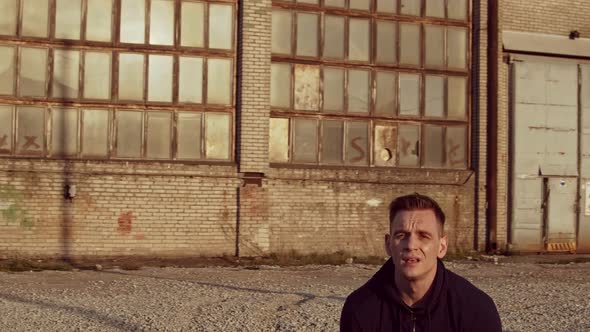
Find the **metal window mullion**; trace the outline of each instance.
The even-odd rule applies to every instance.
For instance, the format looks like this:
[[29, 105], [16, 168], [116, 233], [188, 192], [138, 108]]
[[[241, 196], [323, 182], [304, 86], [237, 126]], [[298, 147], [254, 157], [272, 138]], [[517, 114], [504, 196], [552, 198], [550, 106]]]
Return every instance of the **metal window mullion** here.
[[121, 8], [123, 0], [113, 0], [112, 11], [112, 26], [111, 31], [112, 29], [111, 44], [119, 46], [121, 43], [121, 14], [122, 10]]
[[149, 122], [148, 116], [148, 112], [144, 110], [139, 112], [142, 114], [141, 119], [141, 138], [140, 155], [139, 159], [147, 159], [147, 134]]
[[204, 33], [204, 40], [203, 38], [204, 45], [204, 49], [208, 51], [209, 51], [209, 20], [210, 22], [209, 15], [209, 11], [210, 3], [206, 2], [203, 2], [204, 6], [203, 10], [204, 12], [204, 29], [203, 27]]
[[55, 41], [56, 15], [56, 4], [57, 0], [46, 0], [49, 1], [48, 8], [48, 40], [51, 41]]
[[143, 45], [151, 45], [150, 41], [150, 37], [151, 15], [151, 4], [152, 0], [144, 0], [144, 31], [144, 41]]
[[23, 7], [22, 1], [24, 0], [16, 0], [17, 12], [17, 19], [16, 26], [15, 37], [20, 37], [22, 29], [22, 12], [23, 14], [22, 5]]
[[87, 24], [88, 8], [87, 1], [89, 0], [81, 0], [82, 2], [81, 7], [82, 5], [81, 12], [81, 20], [80, 25], [81, 23], [80, 30], [80, 41], [86, 41], [87, 29]]
[[147, 103], [148, 97], [148, 82], [149, 76], [148, 78], [150, 54], [148, 53], [140, 53], [143, 57], [143, 96], [142, 101], [144, 104]]
[[53, 84], [54, 60], [54, 53], [55, 49], [51, 47], [52, 48], [48, 48], [47, 57], [47, 66], [46, 71], [47, 73], [45, 91], [46, 95], [46, 99], [50, 100], [51, 98], [52, 100], [53, 90]]
[[207, 118], [207, 112], [202, 112], [201, 115], [201, 136], [202, 134], [201, 143], [201, 150], [202, 154], [201, 155], [201, 159], [205, 160], [208, 159], [206, 146], [207, 134], [207, 128], [206, 124]]

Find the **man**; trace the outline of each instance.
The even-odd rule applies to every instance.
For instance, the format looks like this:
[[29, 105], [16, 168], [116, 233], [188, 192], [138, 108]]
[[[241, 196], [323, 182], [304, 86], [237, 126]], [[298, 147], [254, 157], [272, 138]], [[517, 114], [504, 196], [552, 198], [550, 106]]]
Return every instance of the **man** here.
[[495, 305], [492, 299], [465, 279], [446, 269], [441, 260], [447, 252], [448, 240], [443, 231], [445, 216], [439, 205], [429, 197], [417, 193], [395, 199], [389, 206], [390, 234], [385, 235], [386, 252], [391, 257], [375, 275], [364, 285], [355, 291], [347, 298], [342, 311], [340, 325], [342, 331], [501, 331], [501, 322]]

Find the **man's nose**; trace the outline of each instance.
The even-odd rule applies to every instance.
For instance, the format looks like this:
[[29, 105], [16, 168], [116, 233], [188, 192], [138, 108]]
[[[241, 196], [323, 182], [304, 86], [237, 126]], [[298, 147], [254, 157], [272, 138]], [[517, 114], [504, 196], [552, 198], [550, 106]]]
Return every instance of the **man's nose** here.
[[411, 234], [406, 237], [406, 249], [411, 250], [413, 250], [417, 248], [417, 240], [415, 235]]

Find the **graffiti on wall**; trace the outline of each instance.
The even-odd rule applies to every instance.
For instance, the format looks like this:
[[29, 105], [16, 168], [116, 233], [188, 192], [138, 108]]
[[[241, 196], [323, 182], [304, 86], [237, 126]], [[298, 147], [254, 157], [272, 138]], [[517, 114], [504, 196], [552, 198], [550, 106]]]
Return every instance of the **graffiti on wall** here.
[[0, 214], [5, 221], [10, 224], [17, 224], [23, 227], [32, 227], [34, 223], [32, 218], [27, 213], [24, 207], [23, 200], [23, 194], [12, 185], [0, 185]]
[[134, 216], [132, 211], [128, 211], [120, 214], [120, 215], [117, 222], [118, 222], [118, 227], [117, 229], [119, 233], [123, 235], [127, 235], [131, 233], [133, 221], [138, 217]]

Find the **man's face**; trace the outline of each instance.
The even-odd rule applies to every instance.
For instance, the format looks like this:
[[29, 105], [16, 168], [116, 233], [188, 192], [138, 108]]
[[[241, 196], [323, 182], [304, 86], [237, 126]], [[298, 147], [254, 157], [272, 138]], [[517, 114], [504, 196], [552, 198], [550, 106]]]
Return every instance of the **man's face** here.
[[443, 258], [447, 250], [447, 237], [442, 235], [442, 230], [432, 209], [422, 210], [399, 211], [396, 215], [390, 226], [391, 234], [386, 235], [385, 238], [387, 253], [391, 256], [395, 265], [395, 273], [409, 281], [416, 281], [430, 277], [434, 278], [436, 272], [437, 258]]

